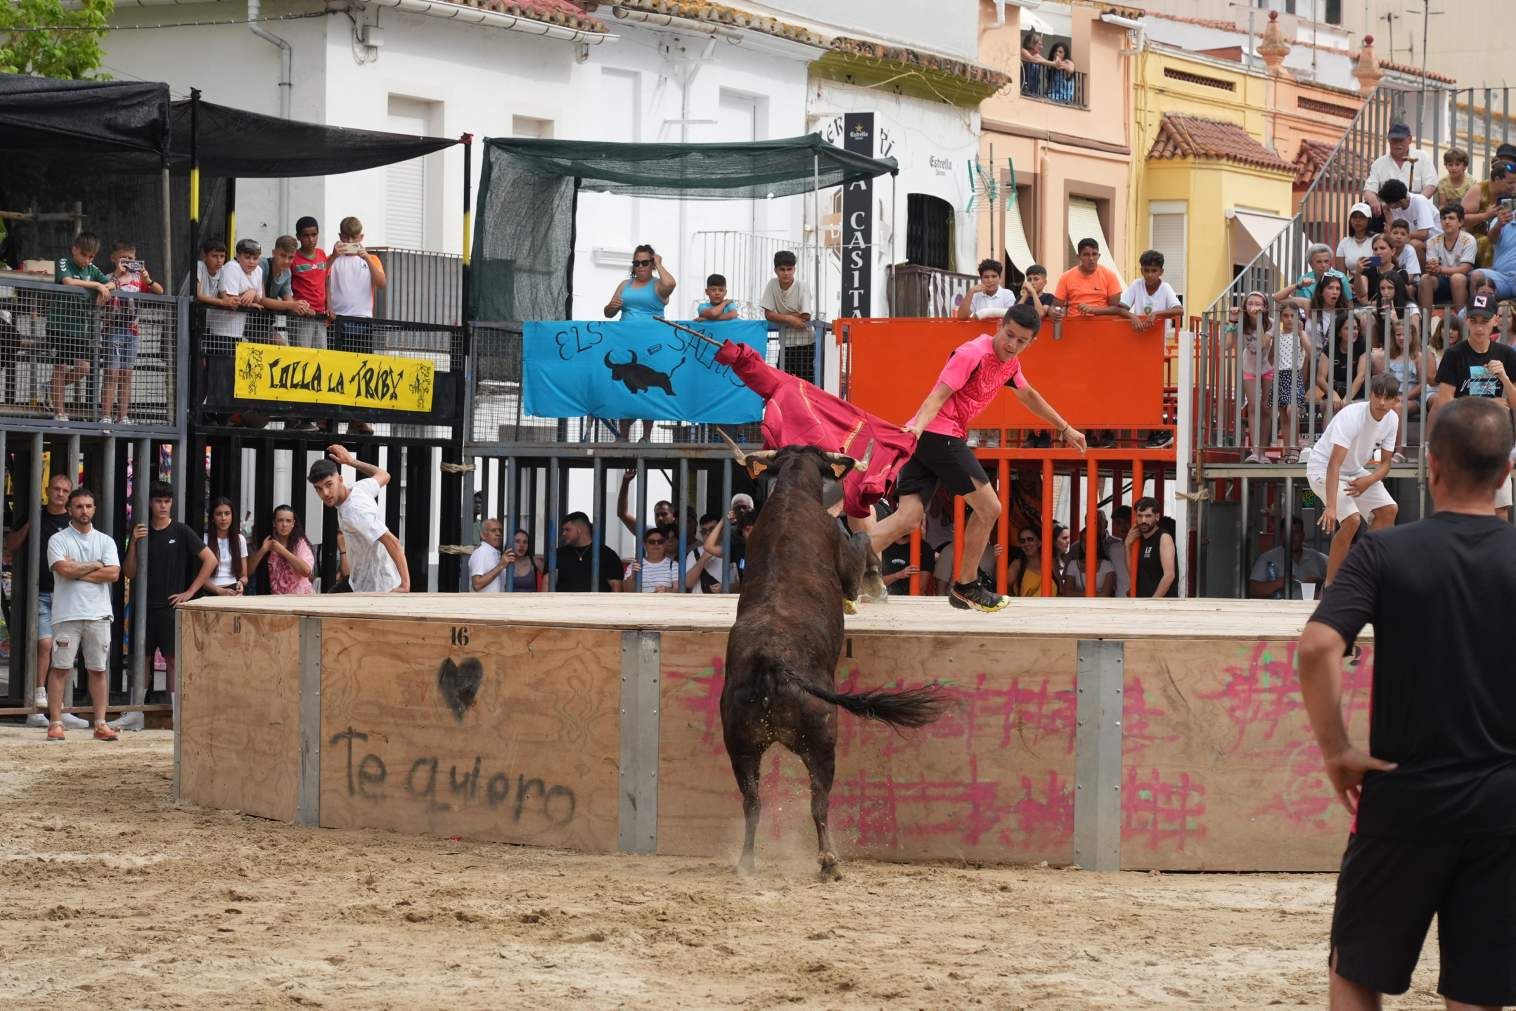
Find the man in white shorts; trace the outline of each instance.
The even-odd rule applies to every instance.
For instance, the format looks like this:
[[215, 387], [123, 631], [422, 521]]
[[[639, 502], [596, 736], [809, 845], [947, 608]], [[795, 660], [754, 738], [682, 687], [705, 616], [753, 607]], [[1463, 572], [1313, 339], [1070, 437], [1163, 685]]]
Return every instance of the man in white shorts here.
[[45, 740], [62, 742], [65, 738], [61, 709], [67, 681], [82, 650], [94, 712], [94, 739], [113, 742], [119, 735], [105, 723], [108, 698], [106, 674], [111, 638], [112, 605], [109, 586], [120, 577], [119, 555], [113, 539], [93, 527], [95, 501], [91, 490], [81, 486], [70, 491], [66, 505], [71, 522], [48, 539], [45, 560], [54, 577], [52, 610], [53, 648], [48, 679], [49, 724]]
[[1393, 526], [1398, 508], [1383, 484], [1391, 465], [1398, 435], [1400, 387], [1395, 375], [1386, 372], [1375, 376], [1370, 383], [1370, 399], [1347, 405], [1336, 413], [1308, 455], [1306, 474], [1311, 490], [1325, 503], [1319, 526], [1328, 533], [1336, 532], [1331, 543], [1325, 582], [1330, 586], [1364, 520], [1368, 520], [1372, 530]]
[[[410, 577], [407, 561], [396, 536], [385, 526], [384, 511], [378, 500], [380, 490], [391, 480], [387, 471], [357, 459], [343, 446], [334, 443], [327, 451], [329, 457], [314, 461], [309, 470], [308, 479], [325, 505], [337, 510], [338, 522], [351, 568], [350, 585], [353, 592], [410, 592]], [[339, 468], [343, 465], [352, 467], [364, 477], [350, 487], [344, 482]]]

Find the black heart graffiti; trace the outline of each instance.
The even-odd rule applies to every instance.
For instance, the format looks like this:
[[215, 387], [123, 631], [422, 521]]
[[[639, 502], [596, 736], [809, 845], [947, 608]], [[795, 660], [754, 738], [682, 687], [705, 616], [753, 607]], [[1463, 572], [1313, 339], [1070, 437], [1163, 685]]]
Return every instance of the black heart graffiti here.
[[483, 666], [477, 658], [470, 657], [457, 664], [450, 658], [443, 660], [439, 668], [437, 678], [438, 687], [444, 701], [457, 720], [462, 721], [466, 712], [471, 708], [477, 698], [484, 674]]

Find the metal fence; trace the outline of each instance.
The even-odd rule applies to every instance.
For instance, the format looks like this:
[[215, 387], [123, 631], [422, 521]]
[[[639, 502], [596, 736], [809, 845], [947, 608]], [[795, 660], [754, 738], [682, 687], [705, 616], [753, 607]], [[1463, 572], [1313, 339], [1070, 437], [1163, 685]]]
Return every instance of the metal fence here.
[[1088, 109], [1088, 76], [1087, 72], [1057, 70], [1044, 66], [1040, 78], [1030, 78], [1024, 75], [1020, 85], [1020, 92], [1022, 96], [1036, 101], [1081, 109]]
[[956, 312], [959, 304], [971, 287], [978, 283], [978, 277], [912, 264], [900, 264], [889, 267], [888, 277], [891, 293], [892, 317], [952, 317]]
[[181, 338], [186, 322], [186, 305], [173, 297], [50, 284], [40, 279], [7, 275], [0, 279], [0, 415], [64, 424], [149, 426], [160, 429], [177, 429], [182, 415]]
[[[789, 250], [797, 256], [796, 279], [818, 293], [816, 242], [733, 230], [712, 230], [692, 233], [690, 276], [698, 279], [698, 290], [703, 292], [705, 277], [719, 273], [727, 279], [727, 296], [738, 303], [740, 317], [746, 319], [764, 319], [760, 301], [764, 288], [774, 276], [773, 256], [780, 250]], [[840, 304], [841, 264], [840, 240], [833, 234], [821, 245], [820, 303], [824, 316], [836, 316]], [[694, 313], [695, 306], [704, 299], [701, 294], [675, 310], [680, 318]]]
[[462, 320], [462, 259], [460, 255], [426, 251], [379, 247], [370, 250], [380, 260], [387, 278], [387, 286], [375, 292], [374, 317], [432, 324], [456, 325]]

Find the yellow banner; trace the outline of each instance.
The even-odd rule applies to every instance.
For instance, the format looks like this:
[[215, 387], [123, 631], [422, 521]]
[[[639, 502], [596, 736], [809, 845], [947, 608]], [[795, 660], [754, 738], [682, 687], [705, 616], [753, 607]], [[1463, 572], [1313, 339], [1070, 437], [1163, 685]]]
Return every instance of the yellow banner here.
[[240, 399], [323, 404], [402, 411], [431, 412], [436, 366], [429, 360], [244, 342], [236, 346], [233, 396]]

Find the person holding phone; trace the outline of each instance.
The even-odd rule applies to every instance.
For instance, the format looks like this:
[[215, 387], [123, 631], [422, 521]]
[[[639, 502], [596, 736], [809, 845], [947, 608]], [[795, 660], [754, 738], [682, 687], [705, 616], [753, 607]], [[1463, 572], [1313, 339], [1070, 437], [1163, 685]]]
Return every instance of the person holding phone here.
[[[603, 310], [606, 318], [613, 318], [619, 314], [621, 320], [650, 319], [664, 317], [670, 296], [678, 283], [651, 245], [641, 243], [634, 251], [629, 278], [619, 283]], [[650, 441], [655, 423], [649, 419], [643, 421], [644, 429], [641, 441]], [[622, 423], [622, 435], [629, 439], [633, 419], [625, 419]]]
[[1364, 300], [1368, 298], [1370, 289], [1364, 276], [1373, 255], [1372, 248], [1373, 234], [1370, 227], [1371, 211], [1366, 201], [1353, 204], [1348, 217], [1348, 233], [1341, 238], [1336, 248], [1336, 267], [1347, 274], [1350, 280], [1355, 299]]

